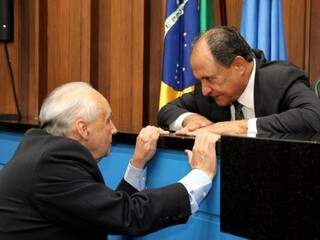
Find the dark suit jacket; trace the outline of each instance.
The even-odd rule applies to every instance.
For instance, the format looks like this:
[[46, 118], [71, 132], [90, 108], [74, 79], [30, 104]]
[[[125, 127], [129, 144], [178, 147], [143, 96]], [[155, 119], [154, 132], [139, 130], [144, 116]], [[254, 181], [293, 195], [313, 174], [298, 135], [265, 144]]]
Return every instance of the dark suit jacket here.
[[[308, 79], [303, 72], [293, 65], [285, 62], [279, 62], [275, 61], [271, 62], [266, 61], [261, 51], [255, 51], [256, 61], [256, 71], [254, 89], [254, 98], [255, 114], [257, 118], [257, 125], [258, 133], [286, 133], [309, 132], [320, 132], [320, 101], [312, 90], [310, 89]], [[158, 122], [160, 126], [167, 127], [183, 113], [188, 112], [194, 112], [202, 115], [214, 122], [227, 121], [231, 120], [230, 106], [224, 107], [218, 107], [213, 98], [202, 96], [200, 81], [196, 83], [194, 92], [185, 94], [181, 97], [166, 105], [161, 109], [158, 115]]]
[[139, 192], [123, 180], [118, 187], [117, 191], [113, 191], [104, 185], [104, 181], [95, 161], [89, 151], [77, 142], [68, 138], [52, 136], [39, 129], [32, 129], [26, 133], [13, 158], [0, 172], [0, 240], [16, 239], [22, 240], [53, 239], [58, 240], [104, 239], [108, 233], [135, 235], [145, 234], [167, 226], [186, 222], [191, 213], [188, 193], [184, 186], [179, 183], [157, 189], [143, 191]]

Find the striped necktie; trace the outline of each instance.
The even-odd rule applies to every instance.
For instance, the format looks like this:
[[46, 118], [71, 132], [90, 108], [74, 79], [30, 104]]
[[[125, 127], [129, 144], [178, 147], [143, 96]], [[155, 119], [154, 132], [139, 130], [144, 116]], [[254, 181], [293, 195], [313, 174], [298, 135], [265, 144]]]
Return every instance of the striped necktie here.
[[242, 109], [243, 105], [237, 101], [233, 103], [235, 110], [235, 120], [241, 120], [245, 119], [243, 113]]

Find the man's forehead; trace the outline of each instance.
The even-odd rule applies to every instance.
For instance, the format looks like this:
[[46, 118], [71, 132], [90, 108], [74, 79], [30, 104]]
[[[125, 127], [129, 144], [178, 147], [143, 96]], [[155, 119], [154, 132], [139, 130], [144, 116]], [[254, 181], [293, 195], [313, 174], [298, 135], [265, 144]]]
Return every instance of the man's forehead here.
[[100, 112], [105, 116], [106, 116], [108, 119], [110, 115], [111, 117], [111, 113], [112, 111], [110, 105], [106, 98], [101, 94], [98, 92], [96, 90], [94, 94], [97, 110]]
[[112, 116], [112, 111], [110, 110], [111, 111], [107, 111], [107, 117], [109, 120]]
[[112, 117], [112, 110], [110, 105], [108, 101], [105, 99], [105, 106], [106, 116], [108, 119]]
[[213, 57], [210, 51], [210, 49], [205, 39], [200, 39], [194, 47], [192, 52], [191, 59], [194, 58], [205, 58], [203, 57], [214, 60], [213, 59]]

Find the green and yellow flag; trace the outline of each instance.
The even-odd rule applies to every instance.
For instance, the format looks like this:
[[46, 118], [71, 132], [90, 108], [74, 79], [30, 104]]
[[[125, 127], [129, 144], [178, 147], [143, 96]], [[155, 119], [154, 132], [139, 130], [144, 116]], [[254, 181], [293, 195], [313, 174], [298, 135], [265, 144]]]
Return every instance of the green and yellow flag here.
[[169, 102], [185, 93], [193, 90], [195, 81], [190, 64], [190, 56], [192, 43], [195, 37], [212, 27], [213, 27], [214, 23], [212, 3], [213, 0], [167, 0], [166, 13], [164, 43], [163, 73], [161, 85], [159, 104], [159, 108], [160, 108]]

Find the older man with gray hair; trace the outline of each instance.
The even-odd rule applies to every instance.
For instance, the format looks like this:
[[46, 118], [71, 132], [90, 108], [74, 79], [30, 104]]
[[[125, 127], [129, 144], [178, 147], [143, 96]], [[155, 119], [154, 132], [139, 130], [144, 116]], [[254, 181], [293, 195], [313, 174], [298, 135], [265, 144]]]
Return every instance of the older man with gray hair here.
[[60, 239], [104, 239], [109, 233], [135, 235], [145, 234], [172, 225], [186, 222], [190, 215], [197, 210], [199, 205], [211, 187], [211, 183], [216, 171], [215, 144], [219, 137], [213, 134], [203, 133], [196, 137], [194, 146], [192, 151], [186, 150], [192, 170], [182, 179], [177, 183], [157, 189], [145, 190], [146, 163], [154, 156], [159, 135], [168, 133], [161, 129], [151, 126], [142, 129], [138, 136], [134, 153], [129, 163], [124, 177], [115, 191], [105, 186], [102, 176], [97, 165], [97, 161], [108, 154], [112, 140], [112, 136], [117, 130], [111, 119], [111, 109], [107, 100], [88, 84], [81, 82], [74, 82], [65, 84], [57, 88], [45, 99], [40, 112], [40, 129], [32, 129], [26, 132], [16, 152], [13, 157], [0, 173], [0, 240], [19, 239]]

